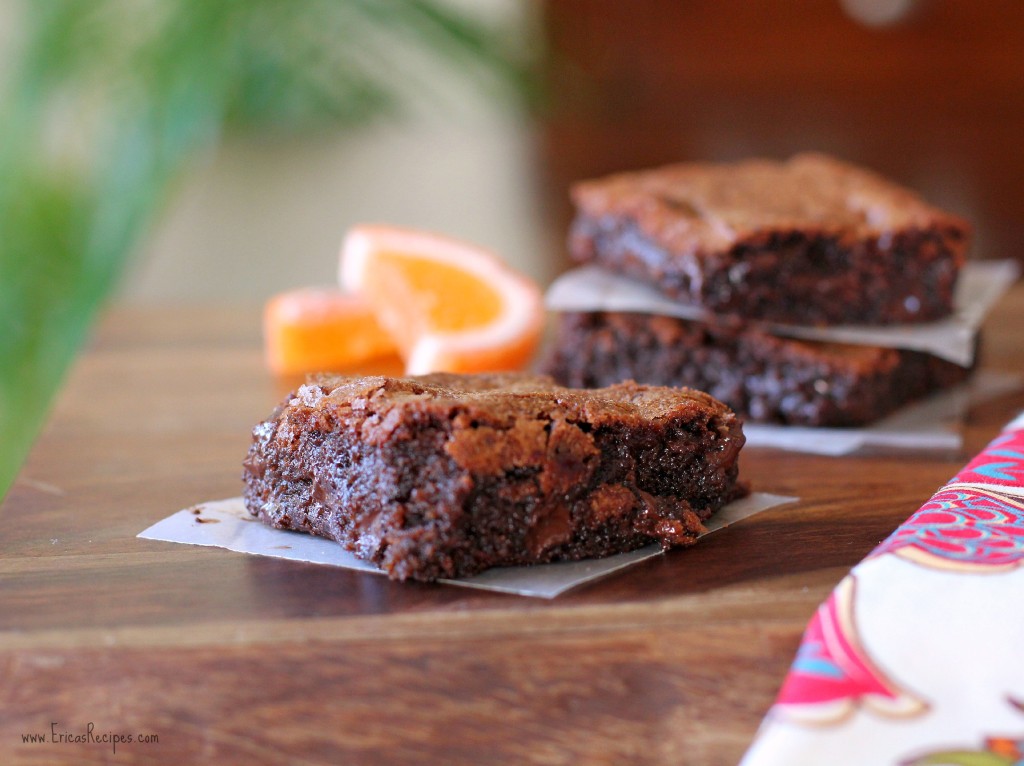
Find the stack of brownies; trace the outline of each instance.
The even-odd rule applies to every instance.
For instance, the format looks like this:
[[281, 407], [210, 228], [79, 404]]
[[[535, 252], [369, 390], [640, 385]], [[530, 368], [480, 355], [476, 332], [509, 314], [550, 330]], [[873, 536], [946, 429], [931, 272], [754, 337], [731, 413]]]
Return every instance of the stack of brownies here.
[[706, 391], [751, 420], [809, 426], [856, 426], [876, 420], [915, 398], [965, 380], [969, 370], [925, 353], [894, 348], [797, 340], [777, 333], [778, 326], [890, 325], [932, 322], [952, 314], [954, 290], [968, 245], [971, 228], [964, 220], [930, 206], [913, 193], [866, 170], [817, 154], [801, 154], [785, 162], [754, 160], [730, 165], [683, 164], [580, 183], [572, 190], [577, 212], [569, 240], [572, 259], [648, 284], [673, 301], [702, 310], [698, 321], [656, 314], [595, 311], [562, 313], [546, 368], [561, 384], [596, 388], [630, 378], [644, 384], [686, 386]]

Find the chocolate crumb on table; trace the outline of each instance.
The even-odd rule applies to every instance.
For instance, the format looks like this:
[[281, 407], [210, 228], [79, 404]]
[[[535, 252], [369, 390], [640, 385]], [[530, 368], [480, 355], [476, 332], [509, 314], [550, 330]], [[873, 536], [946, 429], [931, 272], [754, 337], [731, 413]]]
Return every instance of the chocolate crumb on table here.
[[716, 313], [793, 324], [887, 324], [931, 321], [951, 314], [955, 284], [968, 247], [971, 226], [964, 220], [929, 205], [912, 192], [869, 171], [820, 154], [807, 153], [784, 162], [749, 160], [732, 164], [688, 163], [578, 183], [571, 192], [577, 211], [568, 242], [571, 256], [578, 262], [595, 264], [650, 284], [672, 299]]
[[744, 441], [740, 421], [724, 404], [699, 391], [644, 386], [629, 382], [594, 391], [563, 388], [546, 376], [512, 373], [471, 375], [435, 374], [409, 378], [319, 376], [288, 397], [267, 420], [255, 427], [244, 471], [246, 505], [250, 513], [274, 527], [303, 531], [334, 539], [359, 557], [379, 565], [393, 580], [466, 577], [492, 567], [606, 556], [657, 542], [666, 547], [692, 544], [712, 513], [747, 490], [737, 479], [739, 453]]

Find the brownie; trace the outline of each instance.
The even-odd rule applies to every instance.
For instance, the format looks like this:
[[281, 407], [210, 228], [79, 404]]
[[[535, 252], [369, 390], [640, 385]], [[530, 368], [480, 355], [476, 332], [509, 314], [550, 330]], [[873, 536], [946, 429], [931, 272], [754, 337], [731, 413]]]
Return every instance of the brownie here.
[[716, 313], [795, 324], [886, 324], [931, 321], [951, 314], [955, 283], [968, 246], [970, 227], [964, 220], [930, 206], [912, 192], [863, 169], [820, 154], [800, 154], [787, 161], [750, 160], [733, 164], [679, 164], [579, 183], [571, 190], [577, 213], [569, 238], [570, 255], [578, 262], [599, 264], [617, 273], [648, 282], [673, 299]]
[[591, 391], [566, 389], [545, 376], [510, 374], [459, 375], [437, 374], [408, 378], [323, 376], [311, 379], [255, 428], [244, 471], [246, 505], [250, 513], [274, 527], [307, 532], [333, 539], [358, 556], [379, 566], [393, 579], [429, 580], [471, 575], [492, 567], [606, 556], [656, 542], [665, 547], [692, 544], [713, 512], [745, 491], [737, 479], [737, 458], [744, 441], [739, 419], [722, 403], [698, 391], [651, 387], [628, 383]]
[[555, 340], [542, 366], [559, 382], [573, 386], [604, 386], [629, 378], [651, 385], [690, 386], [705, 390], [751, 420], [803, 426], [855, 426], [877, 420], [917, 397], [966, 380], [970, 370], [926, 353], [889, 348], [804, 341], [771, 335], [755, 326], [738, 323], [690, 321], [667, 316], [635, 313], [596, 312], [561, 314]]

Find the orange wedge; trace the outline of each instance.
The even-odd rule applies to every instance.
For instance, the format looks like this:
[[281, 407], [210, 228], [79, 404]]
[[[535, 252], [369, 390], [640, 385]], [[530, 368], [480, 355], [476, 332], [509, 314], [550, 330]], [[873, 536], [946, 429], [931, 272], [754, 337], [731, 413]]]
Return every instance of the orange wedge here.
[[509, 370], [523, 367], [533, 355], [540, 339], [544, 315], [541, 293], [536, 283], [510, 269], [498, 257], [484, 249], [436, 234], [386, 226], [363, 225], [351, 229], [343, 242], [338, 276], [344, 289], [364, 295], [374, 309], [378, 322], [390, 333], [406, 362], [407, 375], [434, 372], [477, 372]]
[[336, 288], [308, 287], [277, 294], [267, 302], [264, 312], [264, 335], [266, 359], [271, 370], [282, 375], [345, 369], [397, 351], [393, 341], [377, 322], [372, 308], [363, 297], [344, 293]]

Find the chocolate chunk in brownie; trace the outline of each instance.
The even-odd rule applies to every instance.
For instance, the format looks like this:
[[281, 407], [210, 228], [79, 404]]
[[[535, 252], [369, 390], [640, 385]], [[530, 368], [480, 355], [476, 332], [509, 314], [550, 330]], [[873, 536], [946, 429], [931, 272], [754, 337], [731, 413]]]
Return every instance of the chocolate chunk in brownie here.
[[926, 353], [888, 348], [805, 341], [774, 336], [752, 325], [695, 322], [666, 316], [633, 313], [597, 312], [561, 314], [557, 336], [544, 363], [544, 369], [562, 384], [574, 386], [605, 386], [628, 378], [652, 385], [694, 387], [707, 391], [750, 420], [805, 426], [855, 426], [877, 420], [908, 402], [931, 392], [964, 381], [970, 371]]
[[744, 441], [740, 422], [726, 406], [706, 394], [689, 390], [651, 387], [628, 383], [588, 392], [560, 387], [547, 377], [523, 374], [463, 375], [436, 374], [409, 378], [323, 376], [312, 380], [283, 402], [268, 420], [256, 426], [244, 470], [245, 500], [249, 512], [274, 527], [303, 531], [334, 539], [362, 558], [379, 565], [392, 579], [430, 580], [471, 575], [491, 567], [605, 556], [657, 542], [665, 547], [691, 544], [714, 511], [746, 491], [737, 480], [737, 458]]
[[952, 311], [954, 287], [967, 250], [970, 228], [964, 220], [928, 205], [915, 194], [871, 172], [819, 154], [801, 154], [785, 162], [753, 160], [732, 164], [680, 164], [580, 183], [571, 190], [577, 211], [568, 243], [572, 257], [650, 283], [669, 297], [713, 312], [786, 323], [817, 324], [865, 323], [878, 324], [921, 322], [944, 317]]

